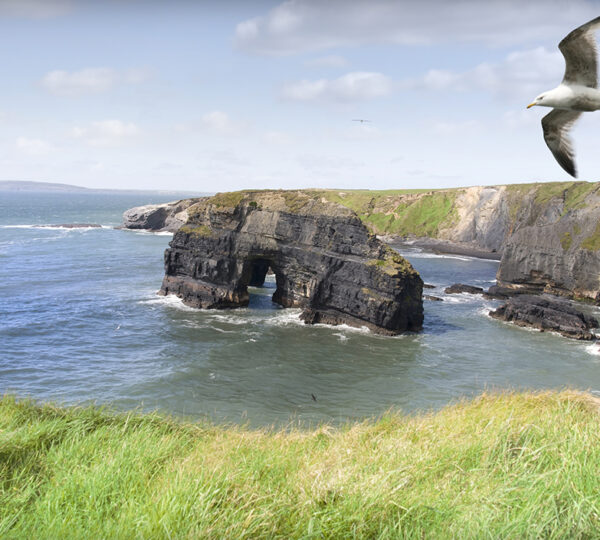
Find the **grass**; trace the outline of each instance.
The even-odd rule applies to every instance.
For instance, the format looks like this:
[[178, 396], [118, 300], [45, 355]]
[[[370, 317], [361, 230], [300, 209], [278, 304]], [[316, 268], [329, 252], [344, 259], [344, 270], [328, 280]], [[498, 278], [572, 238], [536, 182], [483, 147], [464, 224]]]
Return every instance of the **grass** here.
[[600, 221], [596, 226], [596, 227], [593, 233], [582, 241], [581, 246], [584, 249], [591, 251], [596, 251], [600, 250]]
[[179, 230], [184, 233], [194, 236], [201, 237], [208, 237], [212, 236], [213, 232], [211, 228], [205, 225], [198, 225], [186, 224], [181, 226]]
[[341, 428], [323, 426], [313, 430], [253, 431], [245, 427], [182, 423], [155, 415], [117, 414], [94, 408], [65, 408], [42, 406], [5, 397], [0, 402], [0, 538], [527, 538], [598, 538], [600, 529], [600, 439], [598, 403], [589, 395], [565, 391], [561, 392], [489, 394], [445, 408], [439, 412], [408, 417], [393, 412], [375, 421], [350, 424]]

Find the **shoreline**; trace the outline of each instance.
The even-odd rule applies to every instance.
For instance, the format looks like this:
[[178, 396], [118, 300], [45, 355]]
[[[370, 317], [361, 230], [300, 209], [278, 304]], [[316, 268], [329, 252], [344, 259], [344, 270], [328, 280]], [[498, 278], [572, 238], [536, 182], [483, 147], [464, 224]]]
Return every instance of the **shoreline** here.
[[488, 260], [500, 261], [502, 256], [500, 252], [489, 251], [462, 244], [446, 241], [423, 237], [412, 239], [408, 239], [405, 237], [398, 237], [386, 235], [377, 236], [384, 242], [394, 248], [405, 247], [417, 247], [436, 254], [447, 255], [455, 255], [478, 258]]

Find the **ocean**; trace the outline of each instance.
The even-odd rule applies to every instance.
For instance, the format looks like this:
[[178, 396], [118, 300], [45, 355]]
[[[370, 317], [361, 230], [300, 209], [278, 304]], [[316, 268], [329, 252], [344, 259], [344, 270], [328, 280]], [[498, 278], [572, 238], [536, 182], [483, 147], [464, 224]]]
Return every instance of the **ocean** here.
[[[443, 298], [443, 302], [424, 301], [425, 319], [424, 332], [391, 337], [377, 336], [364, 329], [304, 325], [299, 319], [300, 310], [280, 308], [269, 300], [276, 286], [269, 280], [264, 288], [252, 289], [249, 308], [220, 311], [205, 311], [188, 308], [174, 297], [157, 297], [163, 274], [163, 255], [171, 234], [117, 230], [123, 211], [134, 206], [179, 198], [152, 193], [38, 193], [0, 192], [0, 392], [45, 402], [108, 405], [119, 410], [153, 410], [188, 419], [208, 418], [214, 422], [245, 423], [253, 427], [298, 425], [337, 424], [379, 416], [390, 409], [413, 412], [440, 408], [448, 403], [489, 390], [514, 389], [578, 388], [600, 394], [600, 346], [525, 329], [489, 318], [488, 311], [500, 304], [475, 295], [445, 295], [444, 287], [459, 282], [486, 287], [494, 283], [498, 262], [459, 256], [441, 256], [408, 247], [402, 252], [428, 282], [437, 287], [424, 293]], [[68, 223], [99, 223], [103, 228], [70, 229], [39, 226]], [[588, 308], [599, 318], [600, 309]]]

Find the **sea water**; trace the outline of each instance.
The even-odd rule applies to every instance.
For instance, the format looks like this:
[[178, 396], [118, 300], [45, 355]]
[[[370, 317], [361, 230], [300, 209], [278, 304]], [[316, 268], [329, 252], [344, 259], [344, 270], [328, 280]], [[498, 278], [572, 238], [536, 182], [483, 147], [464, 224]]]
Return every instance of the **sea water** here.
[[[224, 422], [244, 422], [252, 426], [335, 423], [380, 416], [390, 408], [409, 412], [438, 408], [452, 401], [495, 389], [538, 389], [571, 387], [600, 393], [600, 351], [597, 345], [515, 327], [488, 317], [488, 312], [499, 304], [474, 294], [446, 295], [442, 290], [451, 283], [460, 282], [487, 287], [494, 283], [498, 262], [465, 257], [436, 255], [408, 247], [402, 252], [434, 289], [424, 292], [444, 299], [440, 302], [424, 300], [425, 320], [423, 332], [392, 337], [377, 336], [365, 329], [302, 324], [298, 309], [284, 309], [270, 302], [276, 285], [270, 279], [263, 288], [252, 288], [249, 308], [206, 312], [185, 307], [176, 297], [157, 297], [163, 274], [163, 254], [171, 235], [113, 229], [120, 223], [122, 212], [133, 206], [176, 199], [177, 195], [77, 193], [0, 193], [0, 392], [64, 404], [97, 403], [120, 409], [159, 410], [173, 415]], [[99, 223], [103, 228], [65, 229], [39, 226], [68, 223]]]

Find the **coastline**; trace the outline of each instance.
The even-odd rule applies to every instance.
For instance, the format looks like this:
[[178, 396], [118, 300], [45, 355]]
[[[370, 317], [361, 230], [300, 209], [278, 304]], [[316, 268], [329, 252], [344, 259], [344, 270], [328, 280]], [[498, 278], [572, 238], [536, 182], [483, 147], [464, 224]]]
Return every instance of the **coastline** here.
[[424, 237], [410, 238], [398, 236], [386, 235], [381, 235], [380, 239], [394, 248], [416, 247], [436, 254], [465, 256], [488, 260], [500, 261], [502, 256], [501, 252], [493, 251], [489, 251], [474, 247], [464, 244]]

